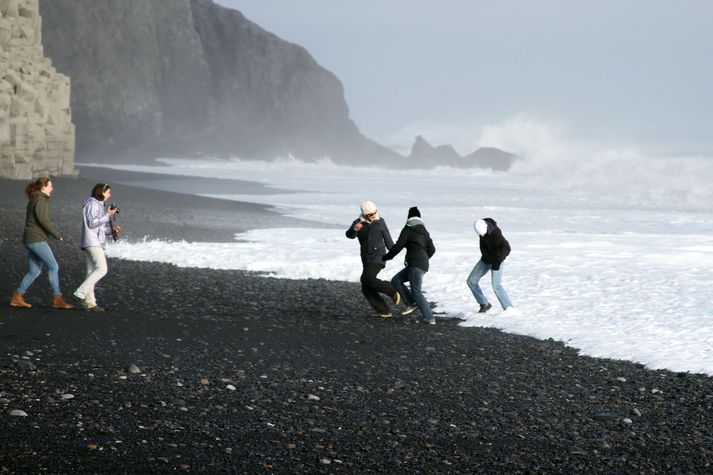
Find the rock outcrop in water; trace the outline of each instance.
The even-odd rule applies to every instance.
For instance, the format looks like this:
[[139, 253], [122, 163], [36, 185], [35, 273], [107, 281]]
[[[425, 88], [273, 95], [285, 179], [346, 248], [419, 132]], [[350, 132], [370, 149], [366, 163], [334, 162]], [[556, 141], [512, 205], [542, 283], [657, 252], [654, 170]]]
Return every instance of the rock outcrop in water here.
[[412, 147], [411, 153], [408, 158], [410, 166], [419, 168], [432, 167], [437, 165], [466, 167], [475, 168], [486, 168], [498, 171], [504, 171], [509, 169], [514, 162], [516, 157], [514, 154], [492, 147], [480, 147], [473, 152], [465, 156], [460, 156], [451, 145], [441, 145], [434, 147], [421, 136], [417, 136]]

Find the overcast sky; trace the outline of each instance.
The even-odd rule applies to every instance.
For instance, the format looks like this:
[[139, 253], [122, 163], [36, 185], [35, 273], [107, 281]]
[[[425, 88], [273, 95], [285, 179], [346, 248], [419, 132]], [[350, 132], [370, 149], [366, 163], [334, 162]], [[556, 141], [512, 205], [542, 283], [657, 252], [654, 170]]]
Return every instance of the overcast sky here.
[[322, 66], [330, 70], [342, 81], [352, 117], [363, 133], [385, 144], [409, 142], [420, 133], [435, 145], [448, 141], [457, 146], [474, 139], [485, 126], [501, 124], [515, 117], [561, 126], [572, 137], [609, 144], [634, 145], [652, 149], [713, 151], [713, 0], [598, 0], [594, 2], [555, 0], [213, 0], [218, 3], [241, 11], [247, 18], [284, 39], [304, 46]]

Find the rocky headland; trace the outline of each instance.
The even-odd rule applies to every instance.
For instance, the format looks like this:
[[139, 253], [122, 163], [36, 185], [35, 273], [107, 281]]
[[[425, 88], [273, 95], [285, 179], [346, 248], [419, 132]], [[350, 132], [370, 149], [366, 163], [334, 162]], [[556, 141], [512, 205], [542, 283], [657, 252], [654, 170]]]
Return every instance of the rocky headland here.
[[72, 115], [77, 128], [77, 151], [79, 160], [139, 162], [162, 155], [187, 157], [205, 155], [263, 159], [290, 156], [309, 161], [328, 157], [337, 163], [407, 168], [443, 165], [508, 169], [513, 160], [510, 154], [479, 151], [480, 156], [443, 158], [442, 154], [421, 154], [405, 157], [364, 136], [351, 118], [340, 79], [317, 63], [305, 48], [286, 41], [256, 25], [238, 11], [217, 5], [210, 0], [135, 0], [128, 2], [117, 0], [40, 0], [46, 52], [61, 72], [72, 78]]
[[337, 162], [392, 162], [404, 158], [362, 135], [350, 117], [341, 82], [332, 73], [320, 66], [305, 48], [281, 39], [245, 18], [240, 12], [217, 5], [210, 0], [135, 0], [130, 2], [115, 0], [40, 0], [46, 51], [61, 72], [72, 78], [72, 108], [77, 129], [77, 154], [98, 161], [137, 161], [167, 153], [180, 156], [211, 155], [269, 159], [290, 154], [308, 161], [330, 156]]

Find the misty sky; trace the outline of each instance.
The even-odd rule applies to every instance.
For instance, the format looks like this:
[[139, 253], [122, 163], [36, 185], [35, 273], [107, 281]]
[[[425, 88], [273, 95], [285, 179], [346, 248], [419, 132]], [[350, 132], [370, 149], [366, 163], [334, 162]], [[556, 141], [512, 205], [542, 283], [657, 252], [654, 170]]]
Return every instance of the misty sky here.
[[385, 145], [411, 143], [415, 134], [423, 134], [434, 146], [447, 141], [457, 146], [475, 140], [484, 126], [497, 125], [516, 117], [561, 127], [570, 137], [607, 145], [633, 145], [652, 150], [713, 151], [713, 1], [704, 0], [600, 0], [595, 2], [487, 0], [213, 0], [219, 4], [240, 10], [247, 18], [284, 39], [304, 46], [322, 66], [336, 74], [343, 83], [352, 118], [364, 133]]

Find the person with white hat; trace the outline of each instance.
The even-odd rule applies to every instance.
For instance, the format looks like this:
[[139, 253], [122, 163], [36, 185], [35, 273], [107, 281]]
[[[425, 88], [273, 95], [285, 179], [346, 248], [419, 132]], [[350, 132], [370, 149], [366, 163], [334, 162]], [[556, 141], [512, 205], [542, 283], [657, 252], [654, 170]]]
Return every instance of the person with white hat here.
[[400, 295], [391, 283], [378, 279], [377, 275], [385, 266], [382, 258], [394, 244], [385, 221], [379, 216], [376, 206], [372, 201], [364, 201], [360, 208], [361, 214], [351, 225], [346, 232], [346, 237], [350, 239], [358, 238], [360, 245], [360, 253], [363, 266], [363, 271], [360, 279], [362, 284], [362, 292], [376, 312], [373, 316], [388, 318], [392, 316], [391, 306], [387, 304], [379, 293], [387, 294], [397, 306], [400, 302]]
[[479, 244], [481, 252], [481, 258], [474, 267], [467, 279], [467, 283], [480, 307], [479, 313], [484, 313], [493, 308], [477, 282], [489, 271], [491, 272], [491, 282], [493, 290], [504, 311], [508, 313], [517, 313], [506, 291], [502, 285], [503, 262], [509, 254], [511, 250], [510, 244], [504, 237], [496, 222], [491, 218], [485, 218], [474, 221], [474, 228], [479, 237]]

